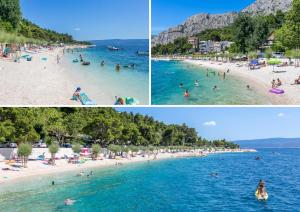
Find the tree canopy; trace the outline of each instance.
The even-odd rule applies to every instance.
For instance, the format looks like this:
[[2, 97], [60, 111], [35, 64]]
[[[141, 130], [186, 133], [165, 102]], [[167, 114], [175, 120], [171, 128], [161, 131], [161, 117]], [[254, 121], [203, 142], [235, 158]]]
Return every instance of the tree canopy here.
[[282, 27], [277, 30], [275, 34], [276, 40], [276, 45], [282, 46], [285, 50], [287, 49], [300, 48], [300, 15], [299, 17], [300, 11], [300, 0], [293, 0], [292, 7], [292, 8], [287, 14], [285, 18], [285, 21]]
[[157, 54], [161, 55], [172, 54], [184, 54], [188, 52], [192, 49], [192, 45], [188, 43], [188, 39], [186, 37], [183, 37], [175, 39], [173, 43], [169, 43], [165, 45], [162, 45], [160, 44], [152, 48], [152, 54], [156, 55]]
[[180, 125], [168, 125], [162, 122], [157, 121], [152, 117], [139, 114], [127, 113], [123, 112], [121, 113], [111, 108], [0, 108], [0, 142], [9, 141], [14, 141], [18, 143], [27, 142], [33, 143], [42, 138], [49, 143], [56, 142], [62, 145], [66, 143], [79, 143], [85, 146], [87, 145], [98, 144], [102, 147], [107, 147], [111, 145], [136, 146], [208, 146], [212, 146], [230, 148], [235, 148], [239, 146], [224, 140], [209, 141], [200, 137], [194, 128], [190, 128], [186, 124]]
[[21, 20], [21, 16], [22, 16], [20, 7], [20, 3], [19, 0], [0, 0], [0, 21], [2, 26], [5, 25], [8, 29], [11, 28], [17, 28]]

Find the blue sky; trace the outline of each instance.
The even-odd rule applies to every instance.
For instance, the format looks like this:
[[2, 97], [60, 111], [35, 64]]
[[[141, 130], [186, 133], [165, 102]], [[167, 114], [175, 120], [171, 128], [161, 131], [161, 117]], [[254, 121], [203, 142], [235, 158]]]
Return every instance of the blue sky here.
[[157, 120], [172, 124], [180, 124], [185, 123], [192, 127], [196, 128], [200, 136], [210, 139], [214, 139], [225, 138], [233, 141], [236, 140], [250, 139], [269, 138], [278, 138], [276, 137], [291, 138], [300, 137], [299, 122], [300, 112], [300, 108], [129, 108], [124, 109], [117, 109], [120, 111], [124, 111], [145, 114], [152, 116]]
[[75, 39], [80, 40], [120, 39], [141, 38], [148, 39], [149, 23], [149, 4], [148, 0], [21, 0], [21, 5], [23, 17], [43, 27], [48, 28], [60, 32], [67, 33], [73, 35]]
[[152, 34], [155, 35], [164, 30], [182, 23], [189, 17], [196, 14], [201, 13], [205, 13], [216, 14], [235, 11], [238, 12], [240, 11], [255, 1], [256, 0], [152, 0]]

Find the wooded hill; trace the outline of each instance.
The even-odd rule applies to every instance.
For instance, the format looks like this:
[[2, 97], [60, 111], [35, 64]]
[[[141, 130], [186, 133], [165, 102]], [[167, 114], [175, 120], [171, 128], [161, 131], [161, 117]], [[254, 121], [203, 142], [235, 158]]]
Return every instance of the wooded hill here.
[[85, 145], [100, 144], [103, 148], [112, 144], [116, 145], [155, 146], [187, 146], [192, 147], [196, 146], [203, 147], [211, 147], [238, 148], [238, 145], [222, 140], [209, 141], [199, 136], [194, 128], [191, 128], [186, 125], [168, 125], [162, 122], [157, 121], [152, 117], [139, 114], [127, 113], [123, 112], [121, 113], [112, 108], [0, 108], [0, 142], [13, 141], [19, 143], [28, 142], [33, 143], [41, 139], [45, 140], [47, 144], [57, 142], [61, 145], [68, 143], [80, 143]]

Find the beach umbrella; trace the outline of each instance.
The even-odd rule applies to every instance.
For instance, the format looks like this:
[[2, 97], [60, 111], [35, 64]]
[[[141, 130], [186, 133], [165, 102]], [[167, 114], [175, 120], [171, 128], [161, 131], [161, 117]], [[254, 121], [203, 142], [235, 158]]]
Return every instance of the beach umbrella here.
[[278, 65], [282, 62], [280, 60], [275, 58], [270, 58], [272, 59], [268, 60], [268, 64], [271, 65]]
[[255, 66], [259, 65], [259, 62], [256, 58], [254, 61], [253, 59], [250, 63], [250, 65], [254, 65]]
[[282, 62], [280, 60], [275, 58], [270, 58], [272, 59], [268, 60], [268, 64], [273, 66], [273, 71], [274, 73], [274, 69], [275, 65], [278, 65]]

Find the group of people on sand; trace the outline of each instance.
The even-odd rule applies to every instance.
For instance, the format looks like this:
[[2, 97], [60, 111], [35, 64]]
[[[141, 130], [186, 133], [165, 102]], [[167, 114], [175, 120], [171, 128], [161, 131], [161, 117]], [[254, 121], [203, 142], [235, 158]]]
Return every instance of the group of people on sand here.
[[277, 88], [281, 86], [282, 86], [282, 81], [278, 78], [277, 80], [273, 79], [271, 83], [272, 84], [272, 88]]
[[[282, 86], [282, 81], [278, 78], [277, 80], [273, 79], [271, 83], [272, 84], [272, 88], [277, 88], [281, 86]], [[299, 77], [296, 79], [295, 80], [293, 84], [291, 85], [300, 85], [300, 74]]]

